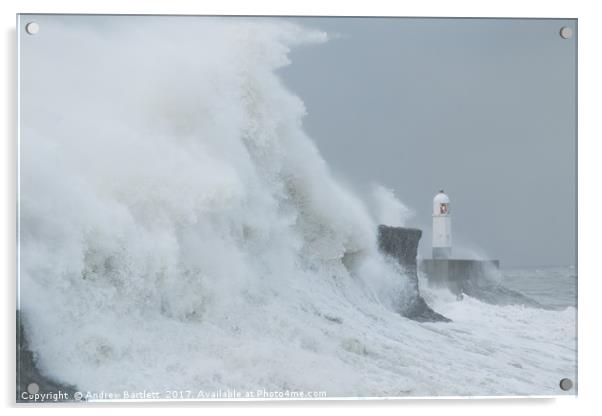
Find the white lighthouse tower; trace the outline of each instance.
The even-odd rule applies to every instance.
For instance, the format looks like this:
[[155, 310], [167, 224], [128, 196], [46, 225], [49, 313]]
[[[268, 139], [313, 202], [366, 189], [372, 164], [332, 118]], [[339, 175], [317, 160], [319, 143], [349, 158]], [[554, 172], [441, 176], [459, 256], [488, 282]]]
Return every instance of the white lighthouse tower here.
[[450, 201], [449, 197], [442, 190], [434, 197], [433, 202], [432, 251], [433, 259], [449, 259], [451, 256], [451, 232]]

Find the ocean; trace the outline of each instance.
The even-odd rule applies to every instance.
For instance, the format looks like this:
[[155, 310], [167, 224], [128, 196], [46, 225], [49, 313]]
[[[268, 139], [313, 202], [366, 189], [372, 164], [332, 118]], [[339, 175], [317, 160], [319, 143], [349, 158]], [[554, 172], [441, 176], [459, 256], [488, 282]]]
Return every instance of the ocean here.
[[511, 289], [516, 290], [534, 299], [546, 307], [560, 309], [577, 306], [577, 268], [574, 266], [555, 266], [549, 267], [513, 268], [503, 269], [501, 283], [505, 286]]

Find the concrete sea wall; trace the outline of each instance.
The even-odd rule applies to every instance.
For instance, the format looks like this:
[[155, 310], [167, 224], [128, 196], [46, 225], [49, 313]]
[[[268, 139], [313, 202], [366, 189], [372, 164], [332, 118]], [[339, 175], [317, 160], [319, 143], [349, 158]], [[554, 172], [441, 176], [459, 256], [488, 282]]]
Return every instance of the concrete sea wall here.
[[532, 307], [543, 308], [541, 304], [533, 299], [521, 293], [505, 287], [500, 280], [495, 278], [500, 266], [498, 260], [436, 259], [423, 259], [420, 263], [418, 268], [421, 275], [425, 276], [430, 286], [446, 288], [456, 295], [459, 299], [466, 295], [492, 305], [520, 305]]
[[478, 260], [452, 259], [423, 259], [420, 263], [420, 272], [426, 276], [430, 285], [441, 287], [446, 287], [454, 294], [459, 295], [466, 292], [470, 282], [475, 279], [482, 278], [488, 274], [490, 269], [499, 269], [499, 261], [495, 260], [486, 260], [482, 261]]
[[418, 229], [380, 225], [378, 231], [379, 249], [386, 254], [396, 259], [405, 270], [413, 287], [413, 297], [411, 298], [409, 306], [402, 314], [411, 319], [422, 322], [447, 322], [451, 320], [431, 309], [420, 294], [417, 270], [417, 254], [419, 242], [422, 235], [422, 231]]

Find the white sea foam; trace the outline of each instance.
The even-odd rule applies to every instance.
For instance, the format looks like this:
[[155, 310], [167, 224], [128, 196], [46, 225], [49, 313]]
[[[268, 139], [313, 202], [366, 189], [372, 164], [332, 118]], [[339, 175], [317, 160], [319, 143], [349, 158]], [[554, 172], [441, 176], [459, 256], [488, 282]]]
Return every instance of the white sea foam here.
[[[433, 306], [455, 322], [422, 324], [400, 317], [396, 308], [409, 296], [406, 277], [376, 250], [376, 230], [380, 217], [334, 180], [326, 163], [302, 128], [303, 102], [283, 86], [274, 71], [289, 63], [288, 50], [295, 45], [327, 41], [326, 34], [276, 20], [141, 18], [114, 18], [82, 20], [80, 24], [49, 17], [40, 19], [45, 35], [22, 39], [22, 106], [20, 226], [21, 262], [21, 306], [40, 369], [49, 376], [83, 390], [108, 391], [155, 389], [325, 390], [329, 396], [367, 396], [559, 393], [556, 381], [574, 369], [574, 309], [557, 312], [484, 305], [469, 299], [459, 303], [440, 292], [426, 293]], [[380, 197], [398, 219], [406, 214], [388, 191], [380, 191]]]

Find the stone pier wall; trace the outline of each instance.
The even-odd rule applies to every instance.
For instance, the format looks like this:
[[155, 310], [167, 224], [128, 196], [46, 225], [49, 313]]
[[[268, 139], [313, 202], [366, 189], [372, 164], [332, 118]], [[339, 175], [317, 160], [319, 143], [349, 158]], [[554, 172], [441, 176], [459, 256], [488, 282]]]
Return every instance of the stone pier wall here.
[[402, 315], [414, 320], [424, 322], [446, 322], [450, 320], [431, 309], [426, 303], [420, 294], [417, 270], [417, 254], [419, 242], [422, 235], [422, 231], [418, 229], [380, 225], [378, 231], [378, 235], [379, 247], [382, 252], [396, 259], [406, 272], [412, 286], [412, 297], [408, 307], [401, 311]]

